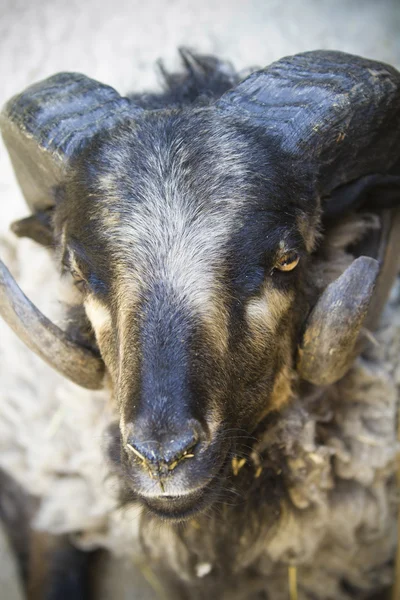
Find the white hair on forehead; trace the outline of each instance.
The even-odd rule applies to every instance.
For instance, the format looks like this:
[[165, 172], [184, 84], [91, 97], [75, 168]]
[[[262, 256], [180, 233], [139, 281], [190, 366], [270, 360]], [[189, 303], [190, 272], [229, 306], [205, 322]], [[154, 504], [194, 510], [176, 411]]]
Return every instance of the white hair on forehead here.
[[[185, 149], [177, 142], [179, 151], [174, 150], [174, 160], [166, 150], [163, 157], [160, 147], [148, 156], [149, 171], [155, 175], [142, 177], [140, 189], [136, 190], [138, 201], [131, 205], [129, 216], [122, 217], [117, 225], [108, 229], [111, 242], [110, 246], [120, 274], [122, 288], [128, 281], [130, 294], [133, 301], [131, 278], [136, 279], [133, 288], [145, 287], [161, 281], [179, 297], [200, 313], [209, 315], [215, 309], [216, 301], [221, 292], [218, 276], [220, 272], [224, 249], [232, 234], [240, 225], [240, 210], [248, 193], [247, 185], [237, 186], [234, 197], [227, 197], [223, 189], [218, 189], [218, 182], [233, 165], [239, 182], [247, 167], [241, 163], [237, 148], [232, 151], [230, 166], [224, 162], [216, 167], [217, 175], [206, 190], [196, 190], [196, 202], [193, 196], [193, 191], [184, 176]], [[110, 176], [106, 186], [110, 191]]]
[[[159, 197], [148, 198], [148, 202], [138, 205], [128, 223], [118, 228], [118, 240], [114, 239], [113, 247], [118, 260], [122, 262], [118, 291], [120, 309], [121, 327], [128, 321], [142, 290], [161, 283], [178, 302], [187, 306], [189, 310], [201, 318], [207, 329], [210, 340], [219, 352], [225, 353], [228, 341], [228, 323], [224, 300], [225, 291], [221, 284], [220, 274], [224, 244], [229, 240], [234, 222], [234, 211], [223, 211], [224, 219], [214, 211], [210, 213], [203, 212], [197, 208], [174, 201], [167, 195], [162, 205]], [[132, 270], [126, 267], [126, 253], [132, 261]]]
[[223, 253], [223, 248], [231, 234], [234, 219], [225, 212], [223, 220], [217, 213], [203, 214], [199, 210], [187, 208], [178, 205], [172, 206], [167, 199], [162, 207], [143, 205], [135, 212], [130, 222], [119, 229], [120, 238], [117, 253], [125, 253], [128, 247], [135, 261], [135, 270], [139, 277], [151, 284], [160, 279], [180, 297], [184, 297], [190, 304], [201, 311], [210, 309], [209, 302], [219, 290], [218, 275]]

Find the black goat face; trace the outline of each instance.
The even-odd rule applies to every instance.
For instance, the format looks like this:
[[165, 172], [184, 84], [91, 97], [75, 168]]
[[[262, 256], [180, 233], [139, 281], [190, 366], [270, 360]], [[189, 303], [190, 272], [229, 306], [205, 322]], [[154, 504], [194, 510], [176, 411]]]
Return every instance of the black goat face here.
[[167, 92], [123, 98], [114, 89], [76, 73], [60, 73], [25, 90], [9, 101], [0, 117], [0, 126], [32, 215], [15, 224], [14, 231], [45, 243], [54, 237], [64, 268], [73, 273], [102, 358], [55, 326], [28, 301], [0, 260], [0, 313], [25, 343], [58, 371], [82, 386], [95, 390], [103, 385], [105, 362], [120, 412], [120, 454], [125, 476], [138, 496], [160, 515], [182, 519], [210, 502], [244, 436], [250, 435], [268, 412], [280, 409], [290, 398], [294, 356], [298, 343], [297, 374], [305, 380], [320, 386], [339, 380], [350, 367], [356, 352], [356, 341], [367, 312], [379, 271], [378, 261], [361, 256], [316, 299], [310, 284], [311, 258], [321, 214], [335, 216], [362, 204], [363, 188], [382, 182], [384, 197], [398, 204], [400, 119], [400, 74], [389, 66], [339, 52], [317, 51], [285, 58], [241, 80], [230, 67], [211, 57], [199, 57], [183, 52], [187, 73], [167, 76]]
[[304, 300], [299, 284], [313, 239], [303, 237], [302, 232], [316, 230], [306, 226], [316, 208], [307, 176], [283, 172], [281, 155], [257, 139], [256, 132], [225, 123], [211, 111], [203, 108], [195, 113], [155, 111], [96, 140], [74, 165], [73, 175], [55, 212], [64, 264], [73, 272], [105, 363], [109, 371], [120, 412], [121, 450], [126, 473], [135, 491], [156, 511], [177, 516], [200, 505], [204, 489], [212, 488], [214, 478], [224, 470], [244, 433], [251, 433], [266, 413], [282, 406], [289, 398], [295, 342]]

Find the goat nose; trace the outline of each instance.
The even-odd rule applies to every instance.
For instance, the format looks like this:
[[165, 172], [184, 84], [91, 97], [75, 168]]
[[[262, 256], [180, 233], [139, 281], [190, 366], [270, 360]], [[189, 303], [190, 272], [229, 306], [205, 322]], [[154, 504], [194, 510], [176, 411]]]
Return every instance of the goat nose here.
[[174, 469], [180, 461], [194, 456], [194, 450], [198, 440], [198, 433], [191, 428], [178, 434], [172, 434], [160, 436], [158, 440], [147, 436], [145, 440], [137, 434], [136, 436], [131, 438], [127, 444], [127, 449], [146, 466], [158, 470], [163, 467], [170, 471]]

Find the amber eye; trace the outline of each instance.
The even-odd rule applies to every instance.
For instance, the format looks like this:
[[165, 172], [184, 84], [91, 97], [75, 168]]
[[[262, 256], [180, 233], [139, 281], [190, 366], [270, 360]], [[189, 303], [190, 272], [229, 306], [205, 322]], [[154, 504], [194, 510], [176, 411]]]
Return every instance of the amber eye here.
[[275, 265], [275, 268], [281, 271], [291, 271], [299, 264], [300, 256], [295, 252], [290, 252], [285, 254], [280, 257]]

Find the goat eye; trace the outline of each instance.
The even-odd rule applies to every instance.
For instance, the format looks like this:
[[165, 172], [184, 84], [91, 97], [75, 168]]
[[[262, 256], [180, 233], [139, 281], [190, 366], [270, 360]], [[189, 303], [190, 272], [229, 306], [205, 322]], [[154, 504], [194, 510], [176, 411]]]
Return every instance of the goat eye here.
[[298, 265], [300, 258], [299, 254], [296, 252], [288, 252], [279, 258], [276, 264], [275, 263], [275, 268], [281, 271], [292, 271]]
[[82, 275], [75, 271], [71, 272], [73, 278], [75, 287], [77, 287], [83, 294], [87, 289], [87, 283], [85, 279], [83, 279]]

